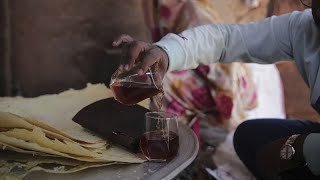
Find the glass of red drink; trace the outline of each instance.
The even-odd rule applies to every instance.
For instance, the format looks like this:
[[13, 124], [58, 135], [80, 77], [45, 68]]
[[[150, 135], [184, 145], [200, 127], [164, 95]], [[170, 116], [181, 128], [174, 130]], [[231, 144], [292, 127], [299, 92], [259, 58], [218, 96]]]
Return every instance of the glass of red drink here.
[[156, 72], [152, 72], [151, 69], [146, 73], [142, 75], [138, 75], [134, 70], [128, 71], [121, 71], [117, 70], [113, 75], [111, 79], [110, 86], [116, 100], [123, 104], [130, 105], [136, 104], [141, 101], [147, 98], [150, 98], [162, 92], [162, 77], [160, 73]]
[[154, 161], [161, 162], [170, 161], [177, 155], [179, 147], [179, 140], [178, 125], [177, 116], [169, 113], [163, 112], [149, 112], [145, 114], [145, 119], [146, 129], [145, 133], [141, 136], [139, 145], [142, 152], [146, 158], [150, 161]]

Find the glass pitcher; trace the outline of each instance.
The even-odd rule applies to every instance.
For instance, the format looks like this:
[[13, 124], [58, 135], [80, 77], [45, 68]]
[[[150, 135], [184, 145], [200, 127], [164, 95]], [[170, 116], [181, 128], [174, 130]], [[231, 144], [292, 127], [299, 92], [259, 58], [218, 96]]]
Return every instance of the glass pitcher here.
[[162, 87], [162, 77], [160, 73], [152, 71], [150, 67], [145, 74], [141, 75], [137, 74], [134, 68], [129, 71], [122, 71], [118, 70], [112, 75], [110, 83], [111, 90], [113, 90], [114, 98], [121, 103], [127, 105], [131, 105], [136, 104], [141, 101], [145, 99], [150, 98], [158, 94], [163, 92]]

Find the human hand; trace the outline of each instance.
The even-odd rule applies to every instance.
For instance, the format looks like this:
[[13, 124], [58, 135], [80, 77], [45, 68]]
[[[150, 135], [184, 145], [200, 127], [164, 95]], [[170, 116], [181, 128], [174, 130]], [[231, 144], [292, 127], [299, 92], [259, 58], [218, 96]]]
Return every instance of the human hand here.
[[147, 72], [149, 68], [153, 67], [153, 70], [158, 71], [164, 75], [167, 70], [169, 61], [166, 52], [160, 48], [149, 43], [141, 41], [137, 41], [130, 36], [125, 34], [118, 36], [114, 41], [112, 45], [115, 47], [123, 46], [123, 50], [122, 50], [124, 62], [122, 62], [118, 69], [122, 71], [126, 71], [130, 70], [135, 67], [134, 71], [140, 75], [142, 75]]

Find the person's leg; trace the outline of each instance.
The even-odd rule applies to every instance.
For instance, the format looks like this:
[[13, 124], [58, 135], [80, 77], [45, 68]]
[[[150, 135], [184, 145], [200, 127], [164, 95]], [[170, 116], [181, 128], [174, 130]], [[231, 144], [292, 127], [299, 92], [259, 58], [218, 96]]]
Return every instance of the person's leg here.
[[295, 134], [303, 134], [315, 132], [320, 132], [320, 123], [314, 123], [316, 122], [294, 120], [272, 119], [258, 119], [256, 120], [248, 120], [239, 125], [236, 130], [234, 136], [234, 147], [236, 152], [241, 160], [252, 173], [257, 177], [259, 177], [256, 162], [256, 155], [260, 148], [264, 145], [271, 142], [283, 137], [289, 136]]

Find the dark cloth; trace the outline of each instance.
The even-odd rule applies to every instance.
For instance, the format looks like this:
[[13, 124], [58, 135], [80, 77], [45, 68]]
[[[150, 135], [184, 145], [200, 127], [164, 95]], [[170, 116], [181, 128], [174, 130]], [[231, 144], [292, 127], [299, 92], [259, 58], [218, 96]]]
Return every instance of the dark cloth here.
[[[235, 132], [234, 137], [234, 146], [237, 153], [239, 157], [249, 170], [259, 179], [263, 179], [261, 173], [259, 173], [257, 162], [257, 154], [264, 146], [277, 140], [294, 134], [306, 134], [320, 132], [320, 124], [315, 122], [307, 121], [294, 120], [272, 119], [258, 119], [254, 120], [250, 120], [246, 121], [239, 125]], [[291, 171], [288, 171], [282, 175], [287, 177], [294, 172], [294, 173], [301, 174], [307, 173], [312, 176], [311, 172], [305, 167], [301, 168], [297, 168]], [[278, 154], [269, 154], [266, 158], [269, 156], [278, 156], [279, 158], [280, 150]]]

